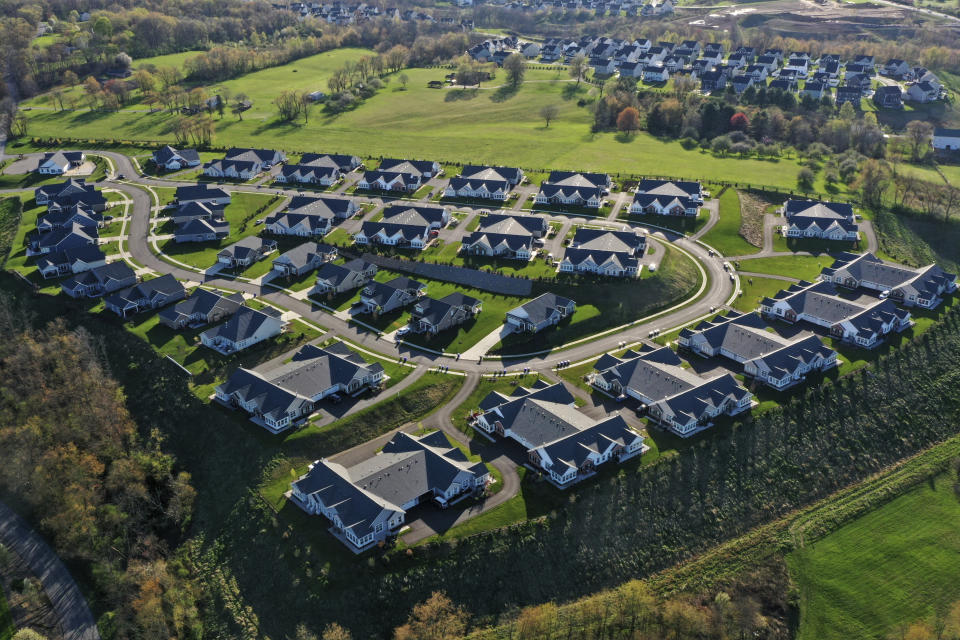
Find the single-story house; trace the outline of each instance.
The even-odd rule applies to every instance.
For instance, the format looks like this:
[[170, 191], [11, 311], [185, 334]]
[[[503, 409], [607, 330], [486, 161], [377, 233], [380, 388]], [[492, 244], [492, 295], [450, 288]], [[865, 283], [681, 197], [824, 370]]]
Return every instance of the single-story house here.
[[189, 167], [199, 166], [201, 162], [199, 154], [196, 149], [188, 149], [178, 150], [171, 146], [167, 145], [152, 153], [153, 163], [158, 167], [168, 171], [174, 171]]
[[919, 268], [913, 268], [883, 260], [871, 253], [858, 254], [844, 253], [836, 256], [833, 264], [821, 272], [820, 279], [851, 289], [861, 288], [883, 295], [896, 303], [909, 307], [916, 306], [927, 309], [935, 308], [943, 301], [941, 296], [957, 291], [956, 274], [948, 273], [935, 264]]
[[413, 330], [420, 333], [436, 334], [448, 329], [461, 325], [477, 315], [482, 309], [482, 301], [458, 292], [454, 292], [438, 300], [430, 297], [421, 297], [413, 307], [410, 325]]
[[374, 281], [367, 284], [361, 292], [360, 300], [365, 312], [379, 314], [387, 313], [404, 307], [417, 300], [425, 293], [426, 285], [404, 276], [400, 276], [384, 283]]
[[572, 316], [577, 305], [573, 300], [551, 293], [545, 293], [507, 312], [506, 313], [506, 324], [517, 332], [523, 332], [536, 333], [548, 327], [557, 325], [563, 319]]
[[102, 296], [135, 284], [138, 280], [135, 272], [124, 262], [118, 261], [89, 269], [73, 275], [61, 282], [61, 290], [67, 295], [74, 298], [92, 298]]
[[45, 254], [37, 258], [35, 263], [41, 276], [46, 279], [80, 273], [106, 264], [106, 256], [96, 245], [84, 245], [74, 248]]
[[165, 274], [157, 278], [143, 281], [132, 286], [106, 296], [104, 300], [105, 307], [122, 317], [148, 310], [158, 309], [185, 297], [186, 292], [182, 284], [172, 274]]
[[277, 241], [257, 236], [248, 236], [222, 249], [217, 255], [217, 262], [231, 268], [246, 267], [264, 258], [277, 249]]
[[373, 278], [377, 271], [377, 266], [360, 259], [354, 259], [342, 265], [326, 262], [317, 269], [317, 280], [312, 292], [316, 294], [337, 294], [346, 292], [363, 286]]
[[224, 323], [213, 327], [200, 334], [201, 343], [206, 346], [226, 355], [239, 351], [280, 334], [283, 330], [287, 323], [281, 319], [281, 312], [269, 307], [259, 311], [245, 306], [240, 308]]
[[35, 171], [40, 174], [51, 175], [61, 175], [71, 170], [76, 169], [83, 165], [86, 159], [85, 154], [80, 151], [57, 151], [55, 152], [46, 152], [39, 161]]
[[330, 245], [313, 242], [306, 242], [285, 252], [273, 260], [272, 264], [273, 270], [283, 275], [292, 276], [301, 276], [319, 267], [323, 264], [335, 260], [339, 253], [336, 247]]
[[175, 201], [178, 206], [183, 206], [194, 202], [223, 207], [230, 204], [231, 200], [230, 194], [221, 188], [198, 184], [177, 187], [175, 193]]
[[189, 326], [197, 326], [215, 323], [232, 315], [245, 304], [242, 293], [223, 294], [219, 292], [197, 287], [188, 297], [174, 305], [163, 308], [158, 313], [158, 318], [160, 323], [174, 330], [180, 330]]

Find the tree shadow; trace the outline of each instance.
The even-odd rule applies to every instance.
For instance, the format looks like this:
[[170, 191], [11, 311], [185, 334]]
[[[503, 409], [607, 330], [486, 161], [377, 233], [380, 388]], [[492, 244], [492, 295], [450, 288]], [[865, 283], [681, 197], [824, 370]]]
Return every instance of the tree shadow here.
[[613, 138], [618, 142], [623, 143], [627, 143], [631, 142], [635, 139], [636, 135], [636, 131], [619, 131]]
[[474, 88], [472, 89], [452, 89], [447, 91], [444, 98], [444, 102], [451, 102], [463, 100], [471, 100], [477, 97], [479, 93], [478, 89]]
[[519, 89], [519, 85], [514, 86], [512, 85], [505, 85], [500, 87], [490, 96], [490, 100], [497, 103], [504, 102], [514, 97], [517, 93]]
[[571, 83], [563, 87], [561, 94], [562, 99], [566, 100], [570, 100], [576, 97], [580, 92], [580, 87], [575, 84]]

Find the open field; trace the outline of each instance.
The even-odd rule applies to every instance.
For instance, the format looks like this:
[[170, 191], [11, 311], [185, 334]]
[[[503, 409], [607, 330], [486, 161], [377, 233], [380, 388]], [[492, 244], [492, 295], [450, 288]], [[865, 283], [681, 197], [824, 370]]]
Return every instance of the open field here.
[[791, 277], [809, 281], [815, 281], [824, 267], [829, 267], [834, 261], [829, 255], [813, 256], [791, 255], [793, 256], [779, 256], [759, 258], [740, 259], [738, 270]]
[[956, 579], [960, 569], [960, 503], [948, 475], [942, 475], [848, 524], [824, 538], [790, 554], [787, 560], [800, 591], [800, 609], [799, 640], [820, 640], [856, 638], [883, 640], [898, 627], [940, 612], [960, 596], [960, 582]]

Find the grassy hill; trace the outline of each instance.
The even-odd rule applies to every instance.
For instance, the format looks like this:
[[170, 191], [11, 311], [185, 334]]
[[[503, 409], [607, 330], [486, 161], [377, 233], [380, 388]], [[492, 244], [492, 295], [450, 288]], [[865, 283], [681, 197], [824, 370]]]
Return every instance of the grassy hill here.
[[800, 590], [800, 620], [798, 640], [827, 640], [834, 638], [884, 639], [897, 627], [928, 616], [960, 598], [960, 583], [956, 579], [960, 569], [960, 503], [948, 476], [943, 475], [845, 526], [827, 537], [789, 555], [788, 562]]

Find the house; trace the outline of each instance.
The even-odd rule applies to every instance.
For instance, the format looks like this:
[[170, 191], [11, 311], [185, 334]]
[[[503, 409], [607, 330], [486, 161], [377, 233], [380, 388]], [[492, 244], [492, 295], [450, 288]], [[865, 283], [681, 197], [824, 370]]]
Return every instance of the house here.
[[230, 148], [222, 159], [206, 163], [203, 168], [204, 174], [210, 177], [221, 177], [237, 179], [251, 179], [263, 171], [285, 161], [287, 156], [281, 151], [262, 149]]
[[590, 384], [611, 395], [631, 397], [639, 401], [653, 422], [682, 437], [688, 437], [712, 426], [715, 418], [721, 415], [735, 415], [752, 408], [753, 396], [730, 373], [706, 380], [683, 366], [683, 361], [669, 348], [664, 347], [640, 353], [629, 350], [619, 358], [609, 354], [602, 356], [595, 365], [596, 371], [589, 376]]
[[495, 256], [529, 260], [536, 254], [535, 247], [550, 229], [546, 219], [536, 216], [489, 214], [481, 219], [478, 230], [464, 235], [461, 241], [461, 252], [468, 255], [481, 255], [491, 257]]
[[361, 159], [357, 156], [346, 154], [330, 154], [306, 153], [301, 156], [300, 164], [315, 167], [329, 167], [336, 168], [342, 173], [348, 173], [360, 167], [362, 163]]
[[43, 254], [59, 252], [79, 248], [90, 245], [94, 246], [98, 244], [98, 233], [96, 228], [85, 227], [75, 222], [67, 226], [58, 228], [45, 233], [38, 233], [31, 238], [30, 246], [31, 252]]
[[178, 205], [170, 217], [173, 223], [177, 226], [197, 220], [218, 220], [223, 221], [224, 217], [224, 211], [222, 205], [211, 202], [205, 202], [193, 201]]
[[803, 54], [805, 55], [792, 55], [784, 66], [784, 70], [793, 70], [798, 77], [806, 77], [809, 70], [810, 60], [809, 55]]
[[265, 228], [268, 232], [278, 235], [305, 236], [325, 235], [331, 228], [334, 220], [346, 220], [356, 214], [357, 208], [355, 201], [350, 199], [326, 196], [321, 197], [303, 196], [294, 196], [283, 211], [269, 216], [264, 220]]
[[465, 165], [459, 176], [452, 178], [444, 191], [444, 197], [464, 197], [489, 199], [501, 201], [506, 200], [512, 187], [518, 185], [523, 179], [523, 172], [519, 168], [473, 165]]
[[230, 232], [230, 223], [222, 218], [197, 218], [183, 223], [176, 226], [174, 232], [174, 239], [176, 243], [193, 242], [205, 242], [221, 240], [229, 236]]
[[709, 70], [700, 74], [701, 90], [704, 93], [710, 93], [714, 91], [722, 90], [726, 87], [727, 77], [725, 74], [718, 70]]
[[731, 84], [736, 94], [740, 95], [752, 86], [755, 86], [754, 78], [750, 75], [744, 75], [735, 76], [731, 81]]
[[242, 293], [236, 292], [228, 295], [197, 287], [190, 296], [174, 305], [163, 308], [158, 313], [158, 319], [160, 323], [174, 330], [180, 330], [189, 326], [198, 326], [215, 323], [234, 314], [245, 303]]
[[670, 73], [666, 66], [646, 65], [643, 70], [643, 81], [653, 83], [669, 81]]
[[215, 388], [215, 397], [221, 404], [246, 411], [254, 422], [274, 433], [279, 433], [296, 424], [311, 414], [320, 401], [334, 395], [355, 395], [368, 389], [379, 387], [385, 379], [384, 369], [380, 363], [369, 363], [341, 342], [337, 342], [324, 348], [306, 344], [296, 352], [290, 361], [264, 373], [243, 368], [235, 370], [225, 382]]
[[532, 59], [540, 55], [541, 49], [540, 44], [533, 42], [523, 42], [519, 47], [519, 51], [525, 58]]
[[106, 210], [108, 203], [105, 196], [101, 192], [97, 191], [94, 185], [86, 184], [83, 179], [69, 179], [62, 183], [40, 187], [34, 190], [37, 205], [46, 204], [49, 211], [54, 211], [71, 208], [78, 205], [83, 209], [90, 212], [102, 212]]
[[536, 333], [550, 326], [556, 325], [563, 319], [573, 315], [576, 305], [573, 300], [551, 293], [545, 293], [506, 313], [506, 325], [518, 332]]
[[555, 204], [579, 206], [591, 208], [600, 208], [611, 185], [610, 177], [606, 174], [583, 173], [559, 171], [552, 171], [549, 175], [547, 180], [542, 183], [535, 201], [540, 204]]
[[597, 421], [576, 410], [574, 396], [560, 383], [549, 385], [541, 383], [531, 388], [519, 387], [509, 396], [493, 391], [480, 403], [481, 412], [473, 418], [471, 424], [473, 428], [489, 435], [512, 440], [520, 445], [526, 451], [528, 461], [558, 488], [566, 488], [595, 474], [598, 467], [609, 462], [623, 462], [647, 451], [643, 436], [628, 426], [620, 415], [613, 415]]
[[754, 64], [747, 67], [745, 71], [745, 74], [753, 78], [754, 82], [759, 83], [765, 81], [768, 75], [768, 69], [765, 65], [759, 64]]
[[137, 282], [137, 277], [134, 271], [123, 262], [114, 262], [92, 268], [73, 275], [61, 282], [61, 290], [67, 295], [74, 298], [95, 298], [132, 285]]
[[803, 381], [809, 372], [827, 370], [838, 364], [836, 351], [826, 346], [820, 338], [809, 332], [801, 332], [788, 338], [770, 330], [766, 322], [756, 313], [746, 314], [730, 310], [726, 315], [700, 323], [693, 329], [683, 328], [678, 337], [678, 345], [704, 357], [723, 357], [743, 365], [744, 374], [776, 389], [781, 390]]
[[879, 72], [883, 75], [900, 78], [909, 73], [912, 73], [912, 67], [902, 59], [889, 59], [883, 66]]
[[561, 272], [585, 272], [608, 276], [622, 277], [626, 276], [635, 277], [639, 275], [641, 268], [639, 261], [645, 250], [646, 239], [645, 235], [630, 231], [609, 231], [601, 229], [578, 228], [557, 269]]
[[96, 245], [84, 245], [82, 246], [44, 254], [36, 259], [35, 264], [42, 277], [46, 279], [72, 274], [76, 274], [106, 265], [106, 256]]
[[176, 188], [174, 199], [176, 204], [181, 207], [187, 204], [195, 202], [222, 207], [230, 204], [231, 200], [230, 194], [222, 189], [205, 185], [198, 184], [179, 187]]
[[644, 16], [660, 16], [669, 15], [674, 12], [675, 4], [672, 0], [651, 0], [642, 6], [641, 13]]
[[451, 447], [441, 430], [419, 437], [399, 432], [385, 445], [381, 453], [350, 467], [322, 459], [311, 464], [307, 473], [292, 484], [291, 500], [310, 515], [324, 515], [331, 523], [330, 532], [356, 553], [372, 548], [397, 532], [405, 521], [406, 512], [418, 504], [432, 501], [441, 508], [482, 490], [489, 481], [489, 473], [482, 462], [470, 463], [459, 449]]
[[792, 78], [779, 77], [771, 81], [767, 87], [768, 90], [776, 90], [794, 94], [797, 90], [798, 84], [796, 80]]
[[306, 242], [283, 253], [272, 262], [272, 270], [286, 276], [301, 276], [337, 258], [338, 252], [337, 248], [333, 246], [314, 242]]
[[859, 54], [861, 55], [854, 56], [853, 64], [859, 65], [865, 68], [874, 69], [876, 64], [874, 55]]
[[873, 101], [879, 108], [902, 108], [902, 92], [899, 86], [878, 86], [873, 96]]
[[43, 233], [72, 226], [76, 224], [94, 234], [98, 234], [98, 229], [104, 226], [105, 220], [102, 214], [83, 208], [83, 205], [77, 204], [70, 207], [49, 211], [38, 219], [36, 227], [38, 232]]
[[714, 42], [709, 42], [704, 45], [702, 55], [703, 59], [712, 60], [715, 64], [719, 64], [723, 60], [724, 50], [722, 43]]
[[421, 176], [417, 174], [376, 170], [374, 171], [366, 171], [356, 184], [356, 188], [360, 190], [414, 192], [421, 186]]
[[880, 294], [896, 303], [909, 307], [917, 306], [926, 309], [934, 309], [943, 301], [941, 296], [957, 291], [956, 274], [948, 273], [935, 264], [916, 269], [883, 260], [870, 253], [858, 254], [844, 253], [836, 256], [831, 267], [823, 269], [819, 279], [851, 289], [861, 288]]
[[855, 108], [860, 109], [862, 96], [862, 90], [857, 87], [844, 86], [844, 87], [837, 87], [835, 101], [838, 107], [845, 103], [851, 103]]
[[595, 57], [590, 57], [588, 63], [591, 69], [594, 71], [595, 75], [600, 75], [604, 76], [611, 75], [616, 71], [616, 62], [613, 58]]
[[282, 167], [280, 172], [274, 178], [275, 182], [282, 183], [316, 184], [323, 186], [330, 186], [338, 182], [341, 177], [341, 173], [338, 167], [325, 165], [317, 166], [306, 164], [287, 164]]
[[58, 151], [54, 152], [45, 152], [38, 162], [36, 173], [47, 175], [61, 175], [69, 171], [74, 170], [82, 166], [86, 159], [85, 154], [80, 151]]
[[377, 271], [377, 266], [360, 259], [354, 259], [342, 265], [330, 263], [325, 263], [318, 268], [316, 284], [311, 293], [322, 294], [340, 294], [361, 287], [371, 280]]
[[394, 159], [382, 159], [378, 168], [382, 172], [407, 173], [414, 175], [418, 175], [423, 179], [431, 179], [439, 176], [444, 172], [441, 166], [438, 162], [432, 161], [425, 161]]
[[855, 89], [861, 93], [869, 91], [872, 84], [870, 77], [865, 74], [859, 73], [848, 75], [845, 79], [845, 85], [846, 87]]
[[803, 90], [800, 92], [801, 96], [808, 96], [816, 100], [822, 99], [825, 95], [829, 95], [829, 91], [823, 83], [813, 80], [809, 80], [805, 82]]
[[864, 348], [872, 348], [879, 345], [888, 334], [905, 330], [913, 325], [909, 311], [897, 308], [889, 299], [865, 298], [854, 300], [839, 297], [833, 283], [825, 280], [814, 283], [801, 281], [776, 294], [761, 301], [761, 310], [764, 315], [791, 323], [802, 321], [827, 329], [831, 337]]
[[427, 245], [434, 233], [449, 223], [449, 211], [442, 207], [395, 205], [391, 205], [384, 208], [382, 220], [375, 222], [364, 222], [359, 232], [354, 235], [354, 243], [362, 245], [371, 243], [421, 249]]
[[256, 262], [263, 259], [270, 253], [277, 249], [277, 241], [257, 236], [248, 236], [222, 249], [217, 255], [217, 263], [230, 268], [247, 267]]
[[844, 241], [857, 241], [859, 237], [859, 228], [855, 221], [855, 216], [851, 204], [843, 203], [822, 202], [810, 200], [788, 200], [781, 209], [788, 223], [784, 226], [784, 234], [788, 237], [802, 237]]
[[178, 150], [171, 146], [166, 145], [152, 153], [152, 161], [156, 167], [169, 171], [174, 171], [189, 167], [199, 166], [201, 162], [199, 154], [196, 149], [190, 149]]
[[630, 212], [636, 214], [687, 215], [696, 216], [703, 203], [703, 191], [701, 183], [692, 181], [674, 181], [645, 179], [638, 183]]
[[440, 300], [428, 297], [422, 297], [414, 305], [411, 314], [410, 327], [416, 332], [421, 333], [436, 334], [463, 324], [482, 311], [482, 301], [455, 291]]
[[924, 103], [935, 101], [939, 99], [941, 90], [939, 86], [928, 81], [922, 81], [908, 84], [905, 94], [905, 98], [913, 102]]
[[200, 334], [201, 343], [206, 346], [226, 355], [240, 351], [253, 345], [278, 335], [282, 332], [287, 323], [282, 320], [280, 312], [267, 306], [262, 310], [256, 310], [246, 306], [240, 308], [224, 323], [213, 327]]
[[360, 300], [363, 305], [363, 310], [368, 313], [381, 314], [400, 309], [417, 300], [425, 293], [426, 285], [406, 277], [401, 276], [384, 283], [374, 281], [369, 283], [361, 292]]
[[105, 307], [121, 317], [125, 317], [148, 310], [158, 309], [184, 298], [187, 293], [182, 285], [172, 274], [166, 274], [154, 279], [146, 280], [111, 294], [104, 298]]
[[942, 151], [955, 151], [960, 150], [960, 129], [935, 128], [932, 139], [932, 145], [935, 150]]

